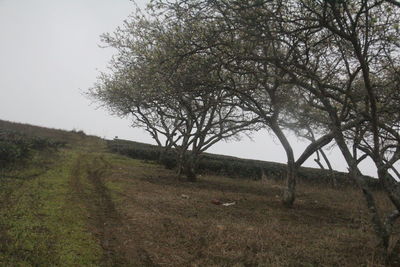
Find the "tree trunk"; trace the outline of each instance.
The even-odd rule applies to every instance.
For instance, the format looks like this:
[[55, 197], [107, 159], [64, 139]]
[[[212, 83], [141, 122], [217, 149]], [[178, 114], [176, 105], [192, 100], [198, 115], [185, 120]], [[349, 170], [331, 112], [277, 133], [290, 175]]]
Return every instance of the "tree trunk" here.
[[294, 165], [294, 163], [290, 164], [289, 162], [287, 168], [286, 187], [283, 192], [283, 197], [282, 201], [285, 206], [289, 208], [293, 207], [293, 206], [295, 199], [296, 184], [297, 174], [297, 169]]
[[389, 245], [389, 240], [390, 236], [388, 232], [386, 230], [379, 215], [375, 201], [373, 196], [369, 189], [365, 189], [367, 188], [365, 186], [362, 190], [368, 209], [370, 213], [372, 225], [376, 235], [379, 241], [378, 246], [379, 247], [383, 249], [383, 254], [386, 256]]
[[400, 183], [395, 180], [388, 172], [383, 166], [383, 164], [377, 166], [378, 168], [378, 177], [388, 196], [396, 208], [396, 209], [400, 211]]
[[280, 141], [285, 151], [288, 160], [287, 164], [287, 168], [286, 187], [283, 192], [283, 196], [282, 201], [284, 205], [289, 208], [293, 207], [295, 199], [296, 184], [297, 174], [297, 167], [294, 159], [294, 155], [293, 150], [288, 140], [283, 132], [280, 128], [276, 121], [273, 121], [270, 126], [273, 131]]
[[346, 144], [343, 136], [341, 132], [337, 131], [335, 138], [336, 142], [344, 157], [349, 167], [349, 174], [355, 181], [359, 187], [361, 189], [369, 211], [373, 228], [379, 243], [378, 246], [382, 251], [383, 256], [386, 257], [388, 251], [390, 234], [386, 229], [378, 211], [378, 208], [375, 201], [374, 197], [368, 186], [362, 174], [357, 166], [358, 165], [357, 161], [351, 154]]
[[184, 173], [184, 170], [186, 163], [187, 160], [185, 151], [180, 149], [179, 149], [177, 153], [176, 158], [177, 163], [176, 166], [176, 171], [179, 179]]
[[331, 184], [333, 188], [337, 188], [338, 186], [336, 176], [333, 169], [331, 164], [328, 158], [325, 153], [321, 148], [320, 150], [319, 150], [329, 170], [329, 176], [331, 183]]
[[193, 155], [190, 155], [186, 161], [185, 164], [185, 173], [188, 181], [191, 182], [196, 182], [197, 180], [196, 170], [197, 168], [197, 156]]

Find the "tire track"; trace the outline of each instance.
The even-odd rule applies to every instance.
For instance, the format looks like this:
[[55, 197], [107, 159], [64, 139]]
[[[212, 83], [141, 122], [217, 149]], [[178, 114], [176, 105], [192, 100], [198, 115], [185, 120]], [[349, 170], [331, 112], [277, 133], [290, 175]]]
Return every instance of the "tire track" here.
[[98, 240], [103, 250], [103, 257], [101, 265], [106, 266], [127, 266], [125, 256], [122, 252], [119, 234], [122, 231], [123, 225], [121, 217], [118, 213], [112, 200], [110, 193], [103, 180], [110, 166], [101, 156], [90, 154], [80, 154], [77, 158], [71, 169], [71, 187], [77, 199], [86, 209], [88, 213], [88, 228]]

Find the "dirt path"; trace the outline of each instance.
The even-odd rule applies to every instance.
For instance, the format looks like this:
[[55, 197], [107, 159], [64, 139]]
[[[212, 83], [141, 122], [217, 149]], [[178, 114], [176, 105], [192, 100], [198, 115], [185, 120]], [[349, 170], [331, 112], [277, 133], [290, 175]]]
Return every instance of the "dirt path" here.
[[116, 210], [108, 189], [105, 185], [103, 180], [110, 166], [101, 156], [90, 154], [81, 154], [76, 160], [71, 169], [70, 181], [73, 194], [85, 207], [88, 211], [89, 215], [88, 221], [89, 229], [99, 241], [103, 250], [103, 260], [102, 265], [107, 266], [127, 266], [126, 258], [121, 247], [123, 243], [121, 236], [124, 226], [121, 217]]

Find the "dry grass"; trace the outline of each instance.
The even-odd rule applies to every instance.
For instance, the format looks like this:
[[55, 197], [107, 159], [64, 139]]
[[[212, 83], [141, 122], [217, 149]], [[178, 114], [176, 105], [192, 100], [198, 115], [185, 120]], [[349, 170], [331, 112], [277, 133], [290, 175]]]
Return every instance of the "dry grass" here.
[[[197, 266], [381, 266], [381, 261], [375, 257], [375, 243], [374, 236], [369, 226], [367, 212], [360, 194], [354, 189], [333, 190], [329, 188], [300, 185], [296, 206], [289, 210], [282, 207], [280, 200], [281, 185], [271, 181], [264, 182], [237, 180], [221, 177], [201, 177], [199, 183], [189, 183], [178, 180], [174, 174], [156, 165], [114, 156], [110, 156], [114, 171], [106, 180], [107, 185], [112, 188], [117, 211], [122, 217], [122, 224], [118, 235], [120, 247], [124, 252], [128, 265]], [[230, 202], [235, 201], [236, 205], [228, 207], [211, 204], [213, 199]], [[388, 206], [388, 202], [382, 196], [378, 196], [381, 205]]]

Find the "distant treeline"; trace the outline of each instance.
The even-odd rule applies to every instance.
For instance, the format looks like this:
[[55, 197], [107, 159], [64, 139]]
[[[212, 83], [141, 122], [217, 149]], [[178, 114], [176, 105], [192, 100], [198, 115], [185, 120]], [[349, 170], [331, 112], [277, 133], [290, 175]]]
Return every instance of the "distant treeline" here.
[[[221, 175], [233, 178], [240, 178], [257, 180], [262, 179], [267, 179], [280, 180], [285, 178], [286, 170], [286, 164], [255, 160], [250, 160], [233, 157], [207, 153], [203, 153], [200, 158], [198, 168], [198, 173], [205, 174]], [[112, 151], [132, 158], [159, 162], [172, 169], [176, 167], [176, 158], [173, 151], [166, 155], [162, 155], [164, 150], [158, 146], [131, 141], [117, 139], [108, 141], [108, 148]], [[332, 184], [335, 179], [338, 186], [355, 186], [355, 183], [350, 178], [347, 173], [311, 168], [302, 167], [299, 171], [299, 180], [302, 181], [317, 184]], [[380, 188], [378, 180], [371, 177], [366, 177], [369, 183], [372, 188]]]

